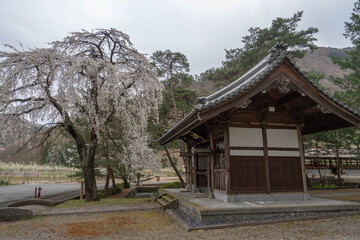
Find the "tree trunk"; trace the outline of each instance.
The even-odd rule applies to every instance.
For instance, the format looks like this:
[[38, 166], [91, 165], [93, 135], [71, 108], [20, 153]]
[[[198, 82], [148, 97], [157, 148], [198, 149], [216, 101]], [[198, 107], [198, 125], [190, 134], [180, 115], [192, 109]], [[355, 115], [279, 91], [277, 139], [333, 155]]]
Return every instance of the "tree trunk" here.
[[110, 177], [110, 168], [111, 170], [110, 166], [108, 166], [106, 167], [107, 171], [106, 179], [104, 189], [107, 194], [108, 192], [109, 183]]
[[[325, 183], [324, 179], [321, 173], [320, 167], [319, 158], [315, 161], [317, 161], [317, 165], [318, 169], [317, 167], [318, 170], [320, 181], [322, 185], [323, 188], [325, 184]], [[316, 148], [316, 155], [318, 158], [319, 154], [318, 145], [318, 141], [316, 138], [315, 142], [316, 140], [316, 146], [315, 144]]]
[[337, 167], [337, 172], [338, 182], [339, 186], [342, 186], [341, 177], [341, 164], [342, 166], [341, 161], [341, 159], [339, 157], [339, 150], [338, 133], [336, 129], [335, 132], [336, 151]]
[[112, 187], [116, 187], [114, 186], [116, 185], [114, 176], [112, 168], [110, 166], [110, 175], [112, 182]]
[[171, 89], [172, 99], [174, 110], [174, 116], [175, 122], [178, 122], [178, 118], [177, 109], [175, 97], [174, 90], [173, 74], [172, 69], [172, 63], [170, 63], [170, 83]]
[[99, 201], [100, 199], [97, 192], [97, 188], [95, 174], [95, 164], [94, 164], [97, 145], [97, 141], [95, 133], [91, 133], [87, 157], [84, 159], [83, 164], [84, 177], [85, 185], [85, 201]]
[[339, 157], [339, 149], [340, 148], [336, 147], [336, 151], [337, 163], [337, 172], [338, 182], [339, 186], [342, 186], [341, 175], [342, 163], [340, 158]]

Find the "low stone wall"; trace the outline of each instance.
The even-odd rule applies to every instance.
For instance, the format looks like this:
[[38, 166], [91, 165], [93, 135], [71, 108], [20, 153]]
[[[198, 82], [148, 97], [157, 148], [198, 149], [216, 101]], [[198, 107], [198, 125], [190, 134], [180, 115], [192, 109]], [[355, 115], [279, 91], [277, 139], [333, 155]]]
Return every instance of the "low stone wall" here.
[[13, 207], [8, 207], [6, 208], [0, 208], [0, 221], [15, 221], [20, 220], [29, 219], [33, 217], [33, 212], [32, 210], [24, 209]]
[[157, 195], [159, 188], [159, 186], [137, 186], [137, 187], [130, 191], [125, 197], [126, 198], [143, 197], [149, 197], [152, 192], [155, 195]]
[[17, 207], [29, 205], [40, 205], [49, 206], [51, 207], [55, 204], [51, 201], [42, 199], [31, 199], [29, 200], [20, 201], [13, 203], [9, 204], [8, 207]]

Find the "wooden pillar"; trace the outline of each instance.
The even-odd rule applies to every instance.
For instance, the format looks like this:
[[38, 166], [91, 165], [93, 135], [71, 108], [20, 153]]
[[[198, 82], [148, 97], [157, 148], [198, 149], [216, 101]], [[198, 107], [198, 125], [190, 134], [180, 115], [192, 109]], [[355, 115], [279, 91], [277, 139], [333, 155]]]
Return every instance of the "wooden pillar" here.
[[185, 188], [185, 184], [183, 179], [177, 168], [172, 160], [172, 159], [165, 144], [163, 146], [167, 156], [170, 162], [178, 177], [181, 183], [183, 188]]
[[225, 177], [226, 189], [226, 193], [227, 195], [231, 195], [232, 192], [231, 187], [231, 182], [230, 163], [230, 146], [229, 131], [229, 127], [227, 123], [225, 126], [224, 124], [224, 140], [225, 166], [226, 175]]
[[191, 148], [189, 143], [187, 143], [187, 153], [190, 154], [190, 158], [189, 156], [185, 159], [187, 159], [186, 166], [186, 187], [187, 191], [189, 190], [191, 183], [190, 179], [191, 173]]
[[195, 193], [197, 190], [197, 186], [198, 188], [197, 183], [197, 155], [195, 151], [195, 148], [192, 152], [192, 157], [194, 161], [193, 172], [194, 187], [193, 190]]
[[211, 184], [210, 169], [210, 164], [211, 152], [209, 153], [207, 153], [207, 161], [208, 159], [207, 164], [208, 162], [207, 167], [207, 183], [208, 197], [211, 198], [212, 198]]
[[211, 196], [208, 197], [213, 198], [214, 198], [214, 188], [215, 178], [214, 174], [215, 160], [215, 153], [216, 155], [214, 142], [213, 135], [213, 125], [210, 125], [210, 133], [209, 135], [211, 155], [210, 156], [210, 162], [211, 180]]
[[271, 193], [270, 174], [269, 162], [268, 151], [267, 138], [266, 125], [262, 125], [262, 131], [263, 143], [264, 161], [265, 172], [266, 188], [266, 193], [269, 194]]
[[303, 126], [303, 124], [301, 124], [297, 126], [297, 130], [298, 140], [299, 150], [301, 165], [302, 177], [303, 187], [304, 193], [307, 193], [307, 184], [306, 179], [305, 164], [304, 149], [303, 147], [302, 134], [301, 130]]

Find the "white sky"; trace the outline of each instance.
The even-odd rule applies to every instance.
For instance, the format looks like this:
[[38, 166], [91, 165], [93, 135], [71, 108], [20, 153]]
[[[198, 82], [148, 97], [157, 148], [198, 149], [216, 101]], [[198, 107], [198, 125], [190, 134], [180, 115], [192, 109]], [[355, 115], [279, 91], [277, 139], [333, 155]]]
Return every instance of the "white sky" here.
[[140, 52], [150, 54], [157, 50], [165, 50], [178, 51], [186, 55], [190, 64], [191, 74], [199, 74], [207, 69], [220, 66], [225, 57], [225, 49], [242, 47], [241, 38], [247, 34], [250, 27], [269, 27], [272, 20], [278, 17], [291, 17], [295, 12], [304, 10], [304, 14], [298, 29], [305, 29], [311, 26], [319, 28], [319, 33], [315, 35], [318, 40], [317, 45], [321, 46], [342, 47], [351, 47], [351, 42], [343, 37], [344, 29], [344, 22], [349, 20], [355, 0], [117, 0], [0, 0], [0, 43], [16, 44], [21, 41], [26, 47], [44, 47], [46, 43], [61, 39], [69, 33], [83, 29], [90, 30], [96, 28], [115, 28], [129, 35], [134, 45]]

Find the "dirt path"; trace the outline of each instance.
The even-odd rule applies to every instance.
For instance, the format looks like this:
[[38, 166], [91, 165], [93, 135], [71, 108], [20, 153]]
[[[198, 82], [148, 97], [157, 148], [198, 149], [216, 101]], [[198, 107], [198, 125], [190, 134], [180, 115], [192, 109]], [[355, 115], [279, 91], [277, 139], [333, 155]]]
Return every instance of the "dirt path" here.
[[30, 220], [11, 223], [0, 223], [0, 239], [6, 240], [15, 239], [35, 239], [39, 240], [46, 239], [143, 239], [217, 239], [308, 239], [318, 239], [322, 240], [343, 239], [359, 239], [360, 233], [360, 215], [347, 217], [300, 222], [293, 222], [256, 226], [240, 227], [203, 231], [187, 232], [162, 210], [152, 210], [148, 211], [126, 212], [115, 213], [61, 216], [44, 217], [40, 217]]

